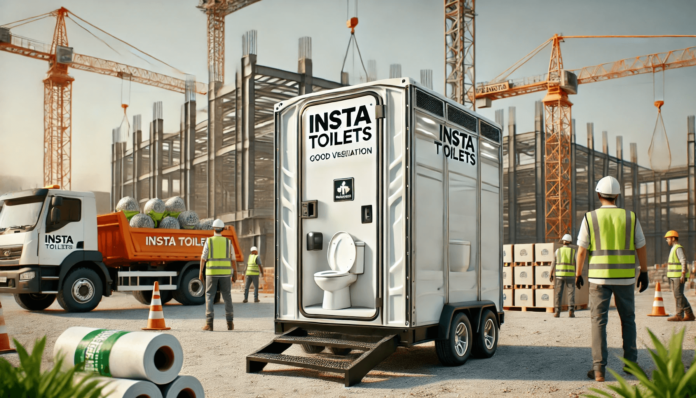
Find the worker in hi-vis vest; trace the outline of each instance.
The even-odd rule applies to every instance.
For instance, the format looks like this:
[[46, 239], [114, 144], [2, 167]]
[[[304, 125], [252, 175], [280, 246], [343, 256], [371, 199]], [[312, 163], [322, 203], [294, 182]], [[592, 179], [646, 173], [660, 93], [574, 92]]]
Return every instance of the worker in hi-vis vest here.
[[549, 280], [553, 283], [555, 278], [555, 283], [554, 287], [555, 293], [555, 310], [554, 317], [558, 318], [561, 312], [563, 296], [564, 291], [567, 291], [568, 301], [569, 317], [574, 318], [575, 302], [575, 255], [576, 251], [569, 246], [572, 240], [571, 234], [565, 234], [562, 238], [562, 242], [563, 246], [557, 249], [552, 262]]
[[683, 248], [678, 242], [679, 237], [677, 231], [668, 231], [665, 237], [667, 243], [671, 248], [668, 260], [668, 267], [667, 274], [675, 299], [677, 311], [675, 315], [667, 319], [667, 321], [694, 321], [695, 319], [692, 309], [684, 294], [685, 284], [690, 275]]
[[251, 246], [251, 253], [248, 259], [245, 275], [245, 286], [243, 303], [248, 303], [248, 298], [250, 286], [253, 282], [254, 288], [254, 302], [259, 303], [260, 301], [258, 297], [259, 287], [259, 273], [263, 278], [264, 272], [263, 267], [260, 259], [258, 255], [258, 250], [255, 246]]
[[[648, 286], [647, 259], [644, 234], [634, 212], [616, 207], [616, 202], [621, 192], [620, 184], [614, 177], [608, 176], [597, 182], [596, 190], [602, 207], [585, 214], [578, 235], [578, 247], [576, 265], [576, 285], [579, 290], [584, 283], [582, 275], [584, 263], [589, 253], [589, 302], [591, 310], [591, 326], [593, 369], [586, 373], [588, 377], [599, 382], [605, 381], [605, 369], [608, 357], [606, 332], [610, 302], [613, 294], [620, 319], [623, 342], [623, 357], [636, 363], [638, 357], [635, 312], [634, 282], [639, 288], [639, 292], [645, 291]], [[636, 279], [636, 256], [640, 264], [640, 273]]]
[[204, 245], [200, 263], [200, 269], [199, 278], [204, 281], [203, 276], [205, 271], [206, 301], [206, 324], [202, 329], [208, 331], [213, 331], [214, 309], [214, 302], [217, 291], [220, 291], [225, 307], [225, 312], [228, 330], [234, 330], [233, 317], [233, 307], [231, 295], [232, 282], [236, 281], [237, 275], [235, 256], [235, 252], [231, 241], [221, 235], [224, 228], [224, 222], [217, 218], [213, 223], [214, 236], [207, 238]]

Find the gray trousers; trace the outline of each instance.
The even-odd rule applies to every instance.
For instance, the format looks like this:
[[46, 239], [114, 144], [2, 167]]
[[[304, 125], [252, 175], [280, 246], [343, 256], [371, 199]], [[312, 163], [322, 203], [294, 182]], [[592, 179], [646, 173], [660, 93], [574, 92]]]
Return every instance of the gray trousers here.
[[637, 347], [637, 336], [635, 318], [635, 296], [633, 284], [627, 285], [602, 285], [590, 283], [589, 292], [589, 298], [591, 310], [591, 326], [593, 369], [604, 373], [608, 357], [606, 328], [608, 321], [608, 313], [612, 296], [614, 295], [617, 311], [620, 318], [622, 331], [624, 358], [637, 363], [638, 352]]
[[680, 283], [680, 278], [669, 278], [670, 285], [673, 292], [676, 303], [676, 313], [679, 315], [683, 315], [684, 310], [685, 311], [692, 314], [692, 309], [687, 299], [684, 294], [685, 284]]
[[575, 301], [575, 277], [555, 277], [555, 305], [556, 311], [560, 311], [562, 307], [562, 303], [564, 290], [567, 291], [568, 299], [568, 307], [569, 311], [574, 311]]
[[206, 323], [211, 324], [213, 323], [214, 315], [214, 302], [217, 291], [220, 290], [225, 307], [226, 321], [231, 322], [233, 321], [233, 307], [231, 295], [231, 276], [214, 276], [216, 277], [206, 276]]
[[258, 301], [259, 289], [259, 275], [249, 275], [245, 277], [245, 281], [244, 300], [247, 300], [248, 298], [250, 286], [253, 282], [254, 288], [254, 299]]

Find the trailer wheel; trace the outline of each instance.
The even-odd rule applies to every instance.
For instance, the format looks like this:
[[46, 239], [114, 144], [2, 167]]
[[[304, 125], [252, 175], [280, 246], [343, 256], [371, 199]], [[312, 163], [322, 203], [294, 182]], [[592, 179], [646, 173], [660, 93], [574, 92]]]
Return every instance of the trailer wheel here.
[[481, 324], [479, 332], [474, 335], [474, 340], [472, 350], [472, 355], [477, 358], [489, 358], [493, 356], [497, 350], [498, 336], [498, 327], [497, 320], [494, 314], [491, 310], [484, 310], [481, 319]]
[[[150, 305], [152, 298], [152, 291], [133, 291], [132, 293], [134, 298], [139, 302], [146, 305]], [[163, 305], [167, 303], [173, 299], [172, 291], [166, 290], [164, 291], [160, 291], [160, 298]]]
[[198, 269], [191, 268], [184, 273], [179, 279], [177, 290], [173, 291], [173, 297], [179, 302], [184, 305], [201, 305], [205, 303], [205, 283], [198, 278], [199, 273]]
[[333, 347], [329, 347], [329, 349], [334, 355], [338, 355], [343, 356], [347, 355], [353, 350], [350, 348], [345, 348]]
[[302, 344], [301, 346], [304, 352], [310, 354], [315, 354], [319, 353], [323, 351], [325, 347], [323, 346], [312, 345], [306, 344]]
[[435, 345], [437, 356], [441, 363], [446, 366], [460, 366], [464, 364], [470, 356], [472, 349], [472, 343], [473, 339], [470, 321], [465, 313], [457, 313], [450, 326], [449, 338], [445, 340], [436, 340]]
[[102, 298], [103, 290], [102, 283], [97, 273], [93, 270], [88, 268], [80, 267], [70, 272], [65, 279], [62, 287], [57, 296], [58, 301], [61, 307], [69, 312], [87, 312], [97, 307]]
[[15, 300], [20, 307], [26, 310], [34, 311], [38, 311], [43, 310], [47, 308], [54, 302], [56, 298], [56, 294], [14, 294]]

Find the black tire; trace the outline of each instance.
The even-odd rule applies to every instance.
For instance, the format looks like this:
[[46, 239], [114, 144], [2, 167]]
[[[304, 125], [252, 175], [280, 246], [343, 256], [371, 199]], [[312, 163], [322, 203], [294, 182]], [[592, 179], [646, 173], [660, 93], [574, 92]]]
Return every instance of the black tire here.
[[[132, 294], [135, 299], [139, 302], [146, 305], [150, 305], [152, 298], [152, 291], [133, 291]], [[163, 305], [167, 303], [173, 299], [172, 291], [167, 290], [165, 291], [160, 291], [160, 298]]]
[[80, 267], [71, 271], [64, 280], [62, 287], [57, 296], [58, 302], [62, 308], [69, 312], [87, 312], [92, 310], [97, 307], [102, 298], [103, 290], [102, 282], [99, 276], [94, 270], [84, 267]]
[[310, 354], [315, 354], [319, 353], [323, 351], [325, 347], [323, 346], [312, 345], [306, 344], [302, 344], [301, 346], [304, 352]]
[[333, 347], [329, 347], [329, 349], [334, 355], [338, 355], [343, 356], [347, 355], [353, 350], [350, 348], [345, 348]]
[[205, 283], [198, 278], [199, 274], [199, 269], [194, 267], [187, 270], [179, 279], [177, 290], [172, 291], [174, 299], [183, 305], [203, 305], [205, 302]]
[[479, 332], [474, 334], [474, 338], [472, 350], [472, 355], [476, 358], [489, 358], [493, 356], [497, 350], [498, 338], [499, 334], [497, 318], [491, 310], [485, 309], [481, 317], [480, 328]]
[[449, 338], [445, 340], [436, 340], [435, 345], [437, 356], [441, 363], [446, 366], [462, 366], [468, 359], [472, 350], [472, 344], [473, 338], [471, 325], [466, 313], [459, 313], [455, 315], [450, 327]]
[[56, 294], [14, 294], [15, 300], [20, 307], [26, 310], [34, 311], [38, 311], [43, 310], [47, 308], [54, 302], [56, 298]]

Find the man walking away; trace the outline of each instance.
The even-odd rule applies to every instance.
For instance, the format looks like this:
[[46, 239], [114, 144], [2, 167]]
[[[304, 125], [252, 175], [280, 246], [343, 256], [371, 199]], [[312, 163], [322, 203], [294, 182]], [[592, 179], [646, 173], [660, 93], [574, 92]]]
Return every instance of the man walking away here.
[[235, 260], [235, 255], [233, 246], [230, 240], [221, 235], [224, 228], [224, 222], [217, 218], [213, 223], [214, 236], [206, 239], [201, 257], [199, 278], [204, 281], [203, 274], [205, 269], [206, 301], [206, 325], [202, 328], [206, 331], [213, 331], [214, 309], [214, 302], [217, 291], [220, 291], [225, 307], [225, 312], [228, 330], [234, 330], [233, 317], [233, 307], [231, 295], [231, 283], [237, 279], [237, 273]]
[[673, 292], [675, 299], [677, 311], [675, 315], [667, 319], [667, 321], [694, 321], [695, 319], [692, 309], [684, 294], [685, 284], [690, 275], [687, 264], [685, 254], [683, 248], [678, 242], [678, 233], [675, 231], [668, 231], [665, 237], [668, 245], [672, 247], [669, 255], [667, 276], [670, 282], [670, 286]]
[[244, 298], [243, 303], [248, 303], [248, 298], [250, 286], [253, 282], [254, 288], [254, 302], [259, 303], [260, 301], [258, 297], [259, 287], [259, 272], [262, 278], [264, 274], [263, 266], [258, 255], [258, 250], [255, 246], [251, 246], [251, 253], [248, 260], [246, 271]]
[[616, 207], [616, 201], [621, 191], [620, 183], [613, 177], [608, 176], [601, 179], [595, 188], [602, 205], [599, 209], [586, 213], [579, 231], [576, 274], [576, 285], [579, 290], [584, 283], [582, 276], [583, 266], [589, 251], [589, 266], [588, 277], [590, 285], [589, 292], [590, 296], [593, 369], [586, 373], [588, 377], [598, 382], [605, 382], [605, 369], [608, 357], [606, 332], [610, 302], [613, 294], [621, 324], [624, 358], [637, 363], [637, 336], [635, 318], [635, 301], [633, 284], [636, 283], [636, 253], [640, 264], [640, 273], [637, 279], [640, 293], [648, 288], [647, 259], [644, 235], [637, 218], [633, 212]]
[[568, 300], [569, 317], [574, 319], [575, 301], [575, 250], [569, 246], [572, 240], [571, 234], [565, 234], [562, 239], [563, 247], [556, 250], [551, 270], [549, 279], [553, 284], [555, 276], [556, 281], [554, 286], [555, 292], [555, 310], [554, 317], [559, 318], [561, 311], [564, 290], [567, 290]]

